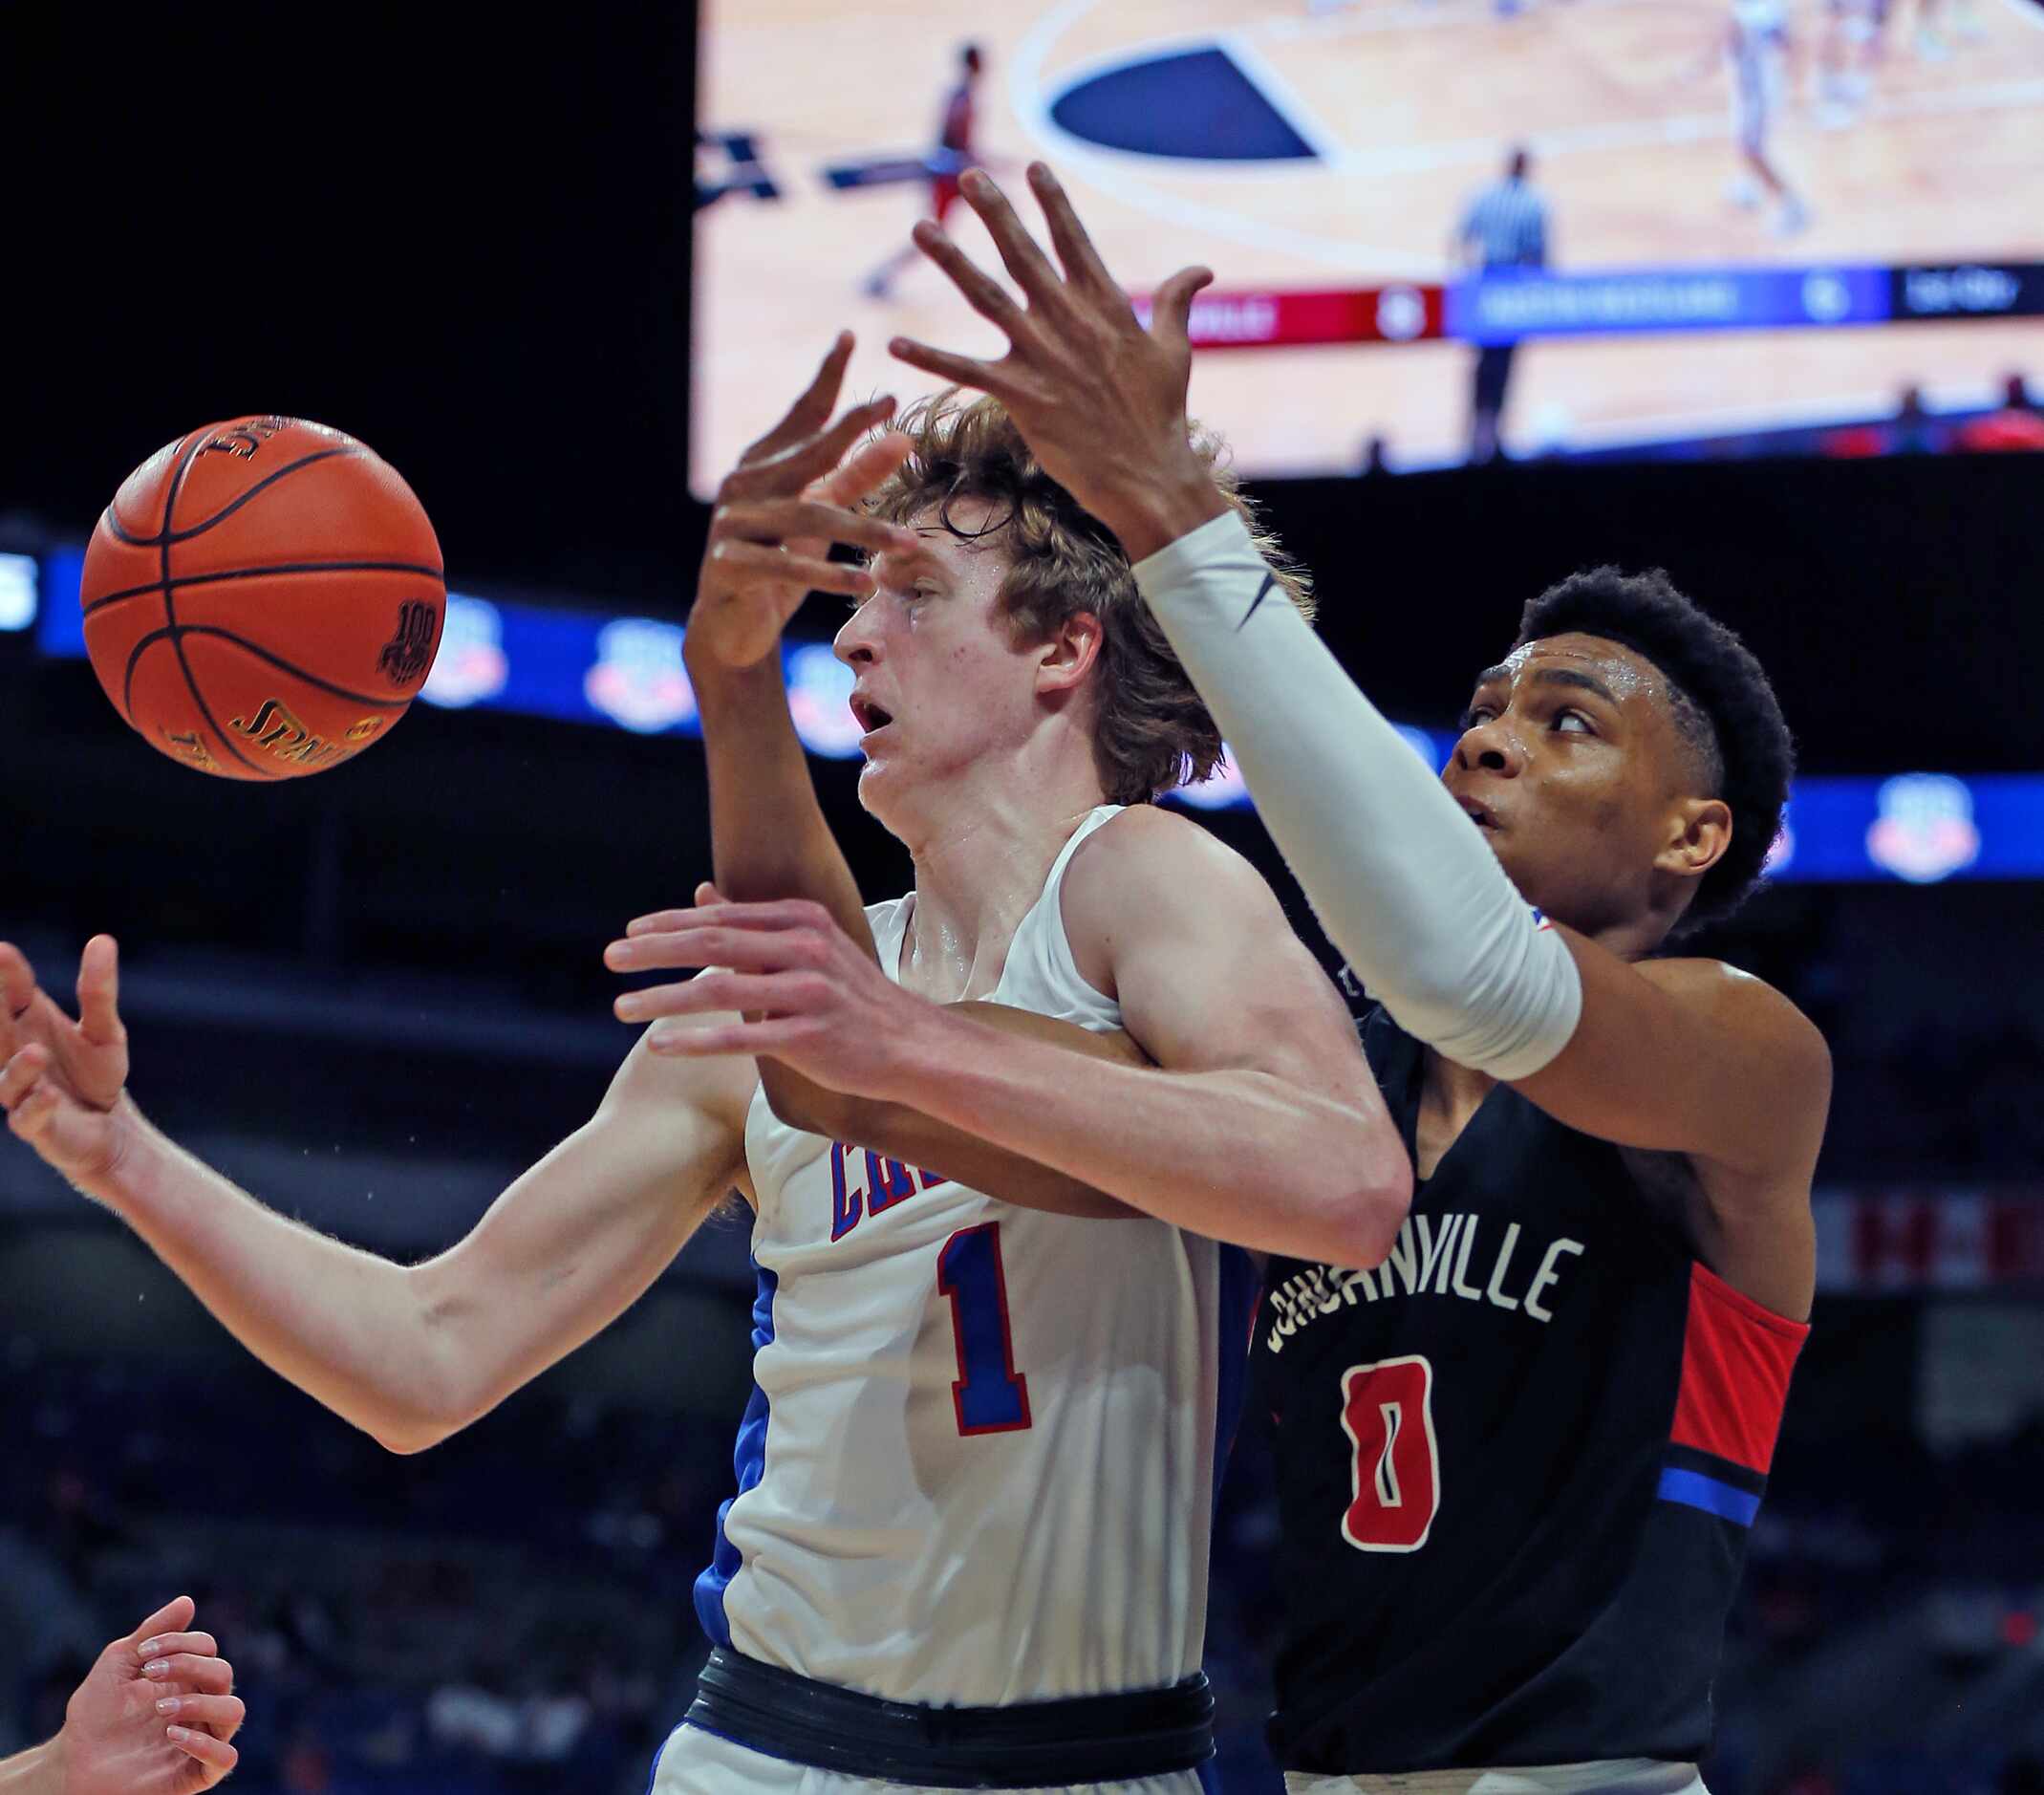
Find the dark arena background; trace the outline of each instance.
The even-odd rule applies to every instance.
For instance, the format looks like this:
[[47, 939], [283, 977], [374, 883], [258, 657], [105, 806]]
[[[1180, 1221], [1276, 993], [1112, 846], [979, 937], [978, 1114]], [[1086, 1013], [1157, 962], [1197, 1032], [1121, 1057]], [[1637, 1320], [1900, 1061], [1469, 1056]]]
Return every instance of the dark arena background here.
[[[588, 1116], [628, 1044], [600, 950], [630, 916], [686, 898], [709, 864], [702, 758], [678, 647], [714, 480], [842, 324], [861, 332], [860, 391], [882, 380], [886, 335], [977, 330], [927, 267], [864, 292], [922, 205], [941, 94], [971, 21], [955, 9], [727, 3], [715, 11], [602, 8], [441, 26], [430, 15], [11, 9], [3, 272], [14, 351], [0, 430], [0, 927], [63, 992], [89, 934], [120, 938], [137, 1099], [162, 1125], [290, 1215], [404, 1261], [447, 1245], [512, 1176]], [[1534, 592], [1578, 566], [1657, 566], [1743, 634], [1775, 678], [1802, 763], [1772, 888], [1708, 946], [1789, 991], [1830, 1039], [1838, 1090], [1818, 1191], [1818, 1304], [1727, 1647], [1709, 1783], [1717, 1795], [1987, 1795], [2044, 1784], [2044, 17], [2024, 0], [1895, 6], [1882, 54], [1823, 49], [1823, 8], [1790, 0], [1813, 60], [1777, 103], [1781, 151], [1808, 203], [1799, 235], [1724, 198], [1737, 144], [1717, 0], [1440, 0], [1175, 5], [1009, 6], [988, 26], [979, 131], [998, 175], [1053, 159], [1135, 290], [1203, 259], [1224, 293], [1194, 387], [1287, 544], [1316, 571], [1327, 640], [1430, 755]], [[705, 1649], [690, 1607], [749, 1385], [744, 1228], [714, 1223], [616, 1327], [442, 1448], [395, 1458], [254, 1363], [123, 1228], [9, 1140], [0, 1149], [0, 1333], [10, 1437], [0, 1455], [0, 1752], [46, 1739], [98, 1645], [183, 1590], [240, 1673], [242, 1791], [639, 1791]], [[81, 547], [127, 470], [201, 422], [264, 410], [319, 420], [362, 437], [406, 476], [437, 526], [453, 596], [439, 664], [393, 743], [320, 777], [260, 789], [203, 778], [146, 749], [114, 715], [80, 653]], [[1251, 1416], [1224, 1496], [1209, 1640], [1230, 1795], [1265, 1795], [1273, 1511], [1265, 1440]], [[859, 809], [829, 605], [813, 599], [789, 638], [786, 673], [824, 797], [871, 897], [902, 889], [908, 863]], [[1447, 255], [1459, 206], [1522, 141], [1549, 193], [1557, 255], [1530, 297]], [[1469, 364], [1502, 317], [1524, 337], [1495, 459], [1462, 465]], [[1238, 790], [1220, 781], [1194, 812], [1271, 876], [1308, 941], [1328, 950]], [[1205, 105], [1231, 152], [1210, 174], [1172, 133]]]

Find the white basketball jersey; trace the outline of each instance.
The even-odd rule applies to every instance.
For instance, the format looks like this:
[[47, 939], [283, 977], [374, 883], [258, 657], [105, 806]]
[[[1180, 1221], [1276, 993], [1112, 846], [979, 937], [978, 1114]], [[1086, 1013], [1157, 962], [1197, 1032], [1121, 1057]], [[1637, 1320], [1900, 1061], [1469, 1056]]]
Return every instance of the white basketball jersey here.
[[[1214, 1494], [1238, 1401], [1255, 1287], [1246, 1256], [1153, 1220], [1094, 1221], [1029, 1212], [919, 1169], [785, 1127], [756, 1092], [745, 1135], [759, 1213], [754, 1227], [756, 1389], [736, 1447], [740, 1493], [721, 1514], [716, 1561], [698, 1582], [697, 1610], [712, 1638], [760, 1661], [875, 1696], [920, 1704], [992, 1705], [1166, 1686], [1200, 1667]], [[993, 999], [1103, 1031], [1120, 1026], [1120, 1008], [1080, 978], [1063, 924], [1060, 890], [1073, 850], [1119, 808], [1103, 806], [1082, 822], [1017, 931]], [[911, 897], [868, 909], [882, 965], [896, 979]]]

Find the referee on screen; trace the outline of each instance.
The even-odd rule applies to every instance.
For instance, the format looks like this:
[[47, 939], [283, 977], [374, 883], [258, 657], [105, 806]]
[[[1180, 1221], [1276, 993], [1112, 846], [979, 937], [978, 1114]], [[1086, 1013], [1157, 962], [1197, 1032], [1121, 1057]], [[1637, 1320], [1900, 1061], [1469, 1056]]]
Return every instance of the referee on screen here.
[[[1544, 269], [1548, 260], [1548, 205], [1529, 181], [1530, 156], [1522, 146], [1511, 151], [1503, 179], [1476, 193], [1464, 212], [1452, 245], [1455, 258], [1465, 270], [1484, 270]], [[1472, 463], [1489, 462], [1497, 454], [1499, 427], [1516, 344], [1509, 342], [1479, 348], [1475, 362], [1468, 456]]]

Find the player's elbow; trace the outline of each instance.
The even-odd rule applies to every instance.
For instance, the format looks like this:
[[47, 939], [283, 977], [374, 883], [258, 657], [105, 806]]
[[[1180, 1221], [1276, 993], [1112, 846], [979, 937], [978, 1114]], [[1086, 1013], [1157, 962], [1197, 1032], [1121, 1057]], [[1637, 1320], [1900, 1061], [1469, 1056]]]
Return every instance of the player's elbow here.
[[456, 1430], [423, 1421], [417, 1422], [397, 1420], [380, 1424], [370, 1430], [372, 1438], [387, 1452], [400, 1456], [412, 1456], [424, 1452], [441, 1443]]
[[1412, 1166], [1399, 1135], [1387, 1117], [1372, 1123], [1352, 1123], [1342, 1130], [1340, 1138], [1323, 1141], [1314, 1162], [1327, 1169], [1314, 1195], [1314, 1255], [1328, 1264], [1350, 1268], [1375, 1267], [1388, 1255], [1409, 1212], [1413, 1189]]
[[1413, 1188], [1413, 1172], [1401, 1145], [1393, 1141], [1394, 1153], [1365, 1180], [1351, 1185], [1340, 1206], [1340, 1257], [1328, 1261], [1351, 1268], [1374, 1268], [1388, 1256], [1409, 1213]]

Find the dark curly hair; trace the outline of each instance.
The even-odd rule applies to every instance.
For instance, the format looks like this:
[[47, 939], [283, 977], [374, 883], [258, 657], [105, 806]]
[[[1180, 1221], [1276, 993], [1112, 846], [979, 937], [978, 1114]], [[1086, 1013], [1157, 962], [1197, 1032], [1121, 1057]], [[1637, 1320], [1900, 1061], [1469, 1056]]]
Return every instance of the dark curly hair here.
[[1737, 635], [1683, 595], [1661, 569], [1632, 575], [1606, 565], [1569, 576], [1526, 603], [1516, 646], [1575, 631], [1619, 642], [1651, 662], [1667, 681], [1674, 723], [1706, 794], [1723, 799], [1733, 815], [1732, 840], [1723, 855], [1704, 876], [1671, 939], [1733, 913], [1759, 885], [1764, 862], [1780, 828], [1794, 768], [1794, 743], [1767, 673]]

